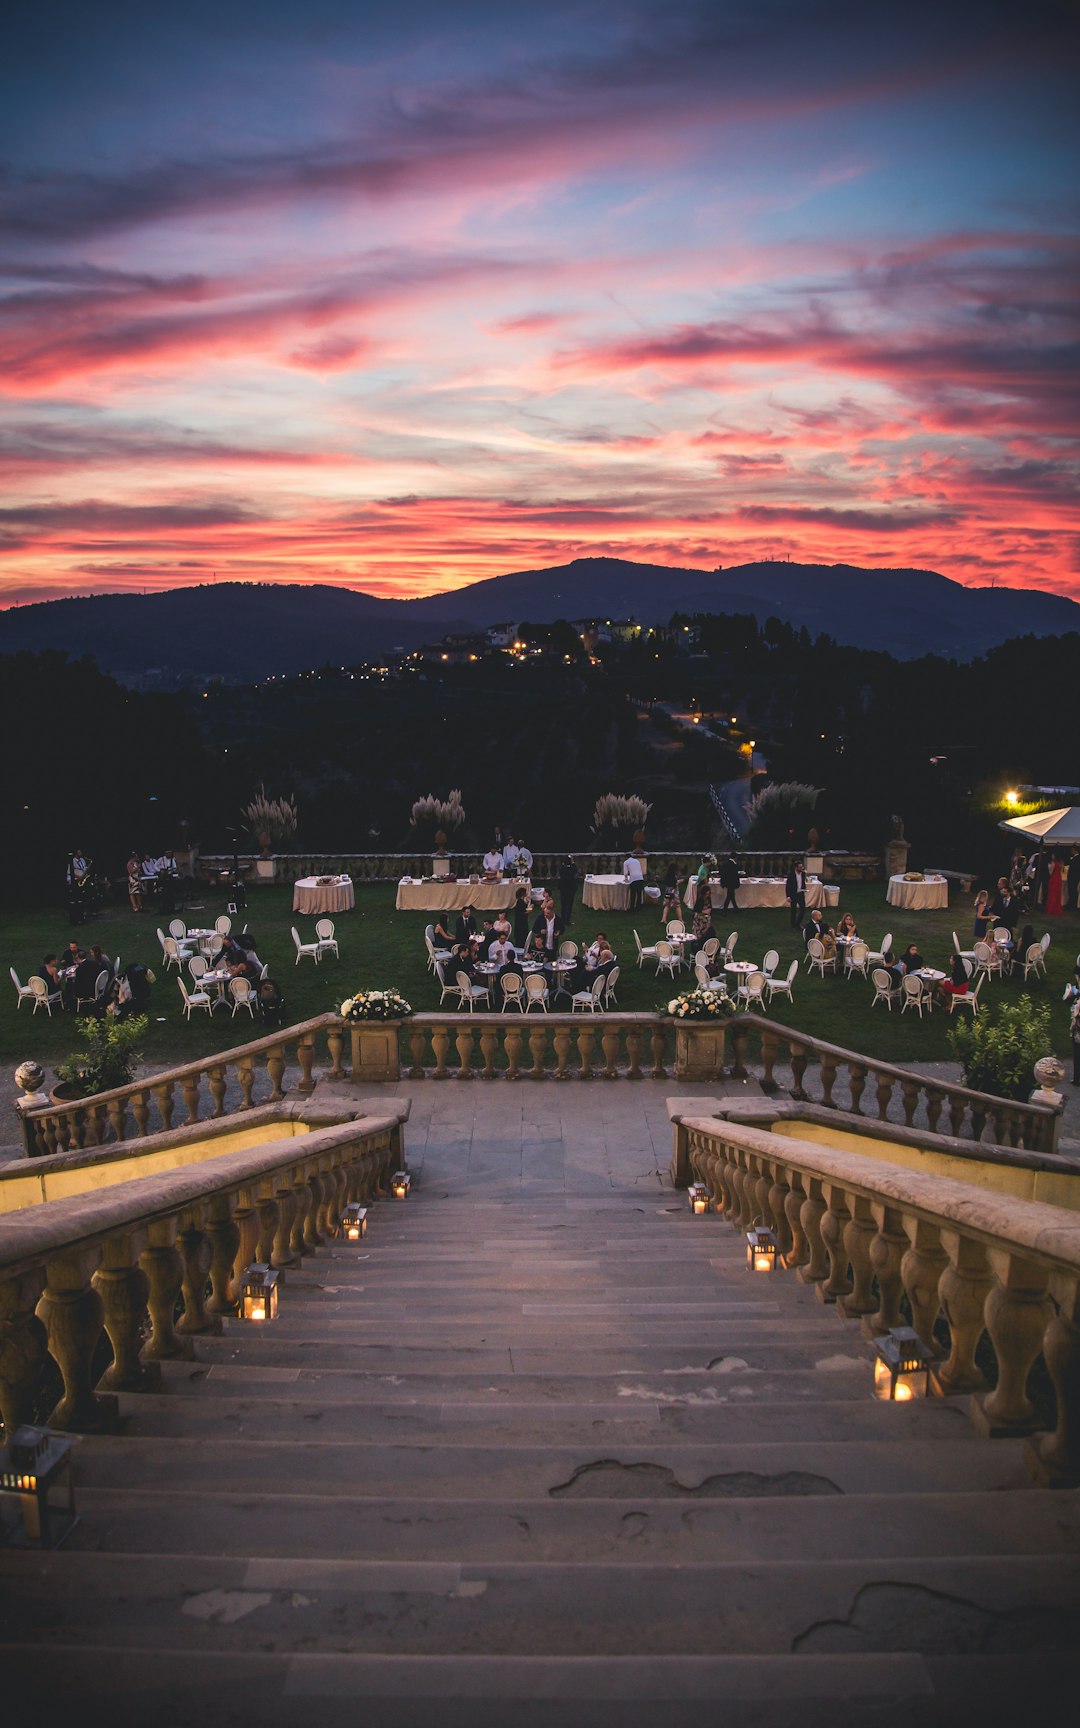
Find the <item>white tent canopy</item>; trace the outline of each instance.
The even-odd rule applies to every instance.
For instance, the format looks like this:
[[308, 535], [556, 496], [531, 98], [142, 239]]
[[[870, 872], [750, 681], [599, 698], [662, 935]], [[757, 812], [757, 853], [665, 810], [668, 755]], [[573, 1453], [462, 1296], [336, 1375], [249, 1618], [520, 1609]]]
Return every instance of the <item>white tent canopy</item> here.
[[1049, 845], [1057, 845], [1080, 842], [1080, 807], [1072, 806], [1038, 813], [1033, 815], [1010, 818], [999, 823], [1000, 828], [1028, 836]]

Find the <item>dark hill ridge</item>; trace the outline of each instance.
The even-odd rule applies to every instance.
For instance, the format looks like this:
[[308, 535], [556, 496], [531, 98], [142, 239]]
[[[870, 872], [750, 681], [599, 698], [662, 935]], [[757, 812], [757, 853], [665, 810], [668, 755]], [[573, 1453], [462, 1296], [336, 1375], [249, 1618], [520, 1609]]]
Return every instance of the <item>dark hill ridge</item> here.
[[666, 622], [673, 612], [753, 613], [760, 621], [772, 615], [854, 646], [885, 649], [904, 659], [931, 652], [966, 660], [1013, 636], [1057, 634], [1080, 629], [1080, 603], [1034, 590], [968, 589], [935, 572], [765, 562], [712, 571], [640, 564], [612, 558], [583, 558], [565, 565], [490, 578], [451, 592], [408, 601], [382, 600], [353, 589], [328, 585], [226, 583], [192, 586], [146, 595], [118, 594], [44, 602], [0, 613], [0, 652], [61, 648], [73, 655], [92, 653], [104, 669], [126, 678], [153, 668], [190, 680], [222, 673], [254, 679], [334, 662], [351, 663], [438, 638], [447, 631], [526, 619], [634, 616], [642, 622]]

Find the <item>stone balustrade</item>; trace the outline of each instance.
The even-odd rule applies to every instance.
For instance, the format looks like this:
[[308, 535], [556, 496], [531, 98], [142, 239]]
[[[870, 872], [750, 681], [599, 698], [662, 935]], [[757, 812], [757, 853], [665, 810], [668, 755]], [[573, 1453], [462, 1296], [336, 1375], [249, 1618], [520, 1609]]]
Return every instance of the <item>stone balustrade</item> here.
[[[399, 1025], [403, 1074], [410, 1079], [563, 1080], [664, 1078], [668, 1073], [666, 1062], [672, 1040], [670, 1022], [650, 1013], [512, 1013], [500, 1014], [417, 1015]], [[362, 1061], [353, 1063], [363, 1073]]]
[[[678, 1129], [686, 1135], [690, 1170], [708, 1189], [711, 1210], [741, 1232], [760, 1222], [775, 1230], [784, 1266], [870, 1339], [898, 1325], [910, 1323], [934, 1355], [933, 1387], [940, 1396], [971, 1394], [975, 1427], [990, 1437], [1030, 1436], [1026, 1456], [1038, 1480], [1060, 1486], [1080, 1484], [1080, 1217], [1059, 1207], [990, 1194], [969, 1184], [715, 1119], [682, 1117]], [[1056, 1425], [1046, 1432], [1029, 1395], [1029, 1375], [1040, 1355], [1056, 1399]], [[988, 1373], [980, 1347], [985, 1334], [993, 1350], [993, 1367]]]
[[[350, 854], [273, 854], [274, 880], [287, 883], [311, 875], [348, 873], [355, 882], [398, 882], [402, 876], [430, 876], [433, 848], [400, 853]], [[794, 862], [802, 862], [804, 851], [764, 851], [735, 848], [735, 854], [744, 875], [784, 877]], [[859, 879], [882, 874], [881, 858], [872, 855], [823, 851], [826, 879], [839, 881], [849, 875]], [[682, 880], [699, 867], [701, 852], [648, 850], [645, 854], [650, 875], [658, 881], [672, 862]], [[574, 851], [580, 874], [621, 874], [626, 849]], [[555, 885], [565, 851], [534, 851], [532, 877], [537, 884]], [[233, 854], [200, 854], [196, 872], [203, 877], [231, 877]], [[447, 855], [456, 874], [466, 876], [482, 869], [483, 847], [476, 850], [449, 849]], [[244, 852], [236, 858], [242, 876], [253, 878], [258, 855]]]
[[[242, 1272], [254, 1260], [285, 1270], [322, 1246], [340, 1227], [342, 1207], [384, 1193], [400, 1158], [400, 1126], [406, 1109], [387, 1112], [220, 1156], [177, 1170], [141, 1177], [5, 1215], [0, 1248], [0, 1412], [8, 1435], [23, 1422], [43, 1419], [38, 1405], [49, 1356], [59, 1365], [64, 1393], [46, 1418], [52, 1428], [86, 1433], [108, 1429], [116, 1419], [116, 1393], [150, 1390], [160, 1377], [160, 1360], [192, 1355], [192, 1336], [221, 1331], [221, 1317], [237, 1313]], [[111, 1347], [111, 1360], [101, 1372], [103, 1331]]]

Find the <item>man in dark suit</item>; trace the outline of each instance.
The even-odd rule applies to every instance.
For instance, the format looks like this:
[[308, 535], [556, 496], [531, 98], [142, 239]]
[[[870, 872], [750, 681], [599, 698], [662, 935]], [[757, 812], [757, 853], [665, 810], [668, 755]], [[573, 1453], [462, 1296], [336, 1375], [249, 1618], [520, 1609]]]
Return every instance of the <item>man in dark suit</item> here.
[[1013, 930], [1023, 910], [1021, 900], [1011, 893], [1007, 878], [999, 878], [997, 892], [990, 906], [989, 913], [992, 923]]
[[570, 855], [566, 855], [559, 867], [558, 875], [560, 894], [560, 914], [564, 927], [571, 923], [574, 903], [579, 877], [579, 872], [575, 859]]
[[806, 909], [805, 899], [806, 887], [806, 876], [802, 864], [793, 865], [785, 881], [785, 893], [790, 909], [790, 922], [792, 928], [799, 928], [804, 921]]
[[469, 943], [473, 936], [479, 935], [479, 926], [474, 915], [472, 906], [467, 904], [463, 908], [455, 922], [454, 935], [454, 943], [458, 946]]
[[719, 867], [719, 880], [726, 893], [725, 903], [721, 910], [739, 910], [736, 895], [742, 879], [742, 875], [734, 855], [729, 853]]
[[533, 934], [542, 934], [544, 938], [544, 945], [549, 957], [554, 958], [564, 931], [563, 919], [556, 913], [553, 900], [549, 896], [543, 901], [541, 909], [533, 924]]

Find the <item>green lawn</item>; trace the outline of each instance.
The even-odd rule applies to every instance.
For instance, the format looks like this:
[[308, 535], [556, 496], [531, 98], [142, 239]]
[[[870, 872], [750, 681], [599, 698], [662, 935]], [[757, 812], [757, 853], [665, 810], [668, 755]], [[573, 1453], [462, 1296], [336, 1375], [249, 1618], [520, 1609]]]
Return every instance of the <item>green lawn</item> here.
[[[302, 935], [313, 936], [313, 920], [291, 914], [291, 888], [253, 888], [247, 915], [261, 958], [268, 961], [286, 996], [289, 1023], [334, 1009], [344, 996], [364, 987], [398, 985], [417, 1010], [435, 1010], [439, 991], [425, 965], [423, 913], [396, 913], [392, 885], [359, 885], [356, 910], [335, 919], [342, 959], [295, 965], [289, 926], [296, 922]], [[784, 1024], [875, 1057], [913, 1063], [948, 1059], [947, 1016], [937, 1011], [929, 1019], [869, 1007], [873, 987], [862, 982], [812, 978], [800, 972], [792, 1005], [778, 999], [775, 1016]], [[154, 1067], [195, 1058], [262, 1034], [246, 1015], [200, 1015], [185, 1025], [176, 981], [161, 966], [154, 917], [116, 908], [71, 934], [152, 966], [158, 976], [144, 1056]], [[946, 964], [953, 927], [970, 946], [970, 900], [953, 888], [953, 908], [942, 912], [899, 913], [886, 906], [881, 883], [845, 888], [841, 908], [853, 911], [862, 935], [876, 948], [889, 930], [897, 947], [916, 939], [930, 964]], [[651, 971], [636, 968], [633, 926], [650, 943], [661, 933], [657, 911], [649, 905], [641, 914], [588, 912], [579, 903], [570, 935], [583, 943], [604, 927], [623, 968], [617, 994], [622, 1009], [654, 1010], [672, 993]], [[1080, 951], [1080, 917], [1066, 915], [1053, 920], [1033, 919], [1037, 935], [1050, 926], [1049, 978], [1024, 987], [1016, 979], [983, 987], [983, 1003], [1023, 997], [1052, 1004], [1055, 1048], [1063, 1056], [1068, 1050], [1067, 1015], [1060, 998]], [[15, 989], [5, 977], [0, 999], [0, 1053], [11, 1068], [32, 1055], [50, 1070], [73, 1050], [74, 1023], [70, 1015], [16, 1010]], [[63, 909], [7, 914], [0, 921], [3, 965], [14, 965], [24, 982], [48, 950], [60, 951], [69, 934]], [[786, 908], [716, 916], [717, 932], [739, 931], [738, 957], [759, 960], [769, 946], [780, 950], [782, 972], [803, 945], [789, 927]], [[190, 914], [188, 922], [208, 922], [225, 909], [225, 894], [205, 891], [203, 912]]]

